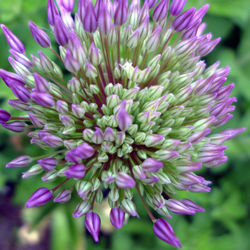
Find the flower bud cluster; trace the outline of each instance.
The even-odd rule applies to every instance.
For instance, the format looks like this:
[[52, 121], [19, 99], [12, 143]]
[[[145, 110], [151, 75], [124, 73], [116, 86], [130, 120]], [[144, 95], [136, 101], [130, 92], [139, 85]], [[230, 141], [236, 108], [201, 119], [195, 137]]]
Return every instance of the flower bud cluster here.
[[[23, 111], [23, 117], [13, 117], [7, 111], [0, 109], [0, 122], [3, 127], [14, 132], [25, 132], [30, 139], [31, 144], [36, 144], [46, 153], [42, 156], [32, 157], [23, 155], [6, 164], [7, 168], [31, 166], [23, 172], [23, 179], [39, 175], [44, 183], [61, 180], [60, 184], [51, 190], [43, 186], [34, 192], [26, 204], [27, 207], [39, 206], [51, 201], [62, 203], [70, 201], [72, 192], [76, 192], [81, 200], [74, 210], [73, 217], [85, 216], [85, 225], [95, 242], [99, 241], [99, 234], [101, 222], [99, 215], [95, 211], [95, 203], [100, 203], [104, 200], [103, 190], [109, 190], [107, 197], [110, 207], [110, 221], [114, 227], [121, 228], [128, 216], [139, 217], [134, 200], [134, 192], [138, 193], [154, 225], [153, 230], [157, 237], [176, 247], [181, 246], [170, 225], [165, 219], [155, 219], [148, 206], [155, 210], [161, 216], [171, 218], [170, 212], [189, 215], [205, 210], [189, 199], [175, 199], [177, 193], [187, 190], [191, 192], [209, 192], [211, 183], [195, 173], [198, 169], [215, 167], [227, 161], [224, 143], [245, 130], [243, 129], [229, 129], [221, 132], [213, 133], [214, 129], [223, 125], [233, 117], [235, 97], [229, 97], [235, 85], [226, 83], [230, 67], [219, 68], [218, 62], [207, 68], [202, 58], [211, 52], [219, 42], [220, 38], [214, 39], [211, 33], [203, 34], [205, 25], [202, 20], [210, 5], [204, 5], [199, 11], [194, 8], [183, 11], [187, 0], [148, 0], [141, 6], [139, 0], [132, 0], [130, 4], [128, 0], [97, 0], [95, 5], [90, 1], [79, 0], [77, 12], [72, 19], [74, 0], [48, 0], [47, 11], [48, 21], [58, 46], [56, 49], [47, 33], [31, 21], [29, 25], [34, 40], [44, 49], [29, 57], [26, 53], [24, 45], [4, 24], [1, 27], [11, 49], [9, 61], [16, 73], [0, 69], [0, 76], [18, 99], [9, 100], [9, 104], [16, 109]], [[54, 53], [56, 57], [55, 62], [47, 56], [46, 50]], [[149, 21], [151, 8], [153, 24]]]

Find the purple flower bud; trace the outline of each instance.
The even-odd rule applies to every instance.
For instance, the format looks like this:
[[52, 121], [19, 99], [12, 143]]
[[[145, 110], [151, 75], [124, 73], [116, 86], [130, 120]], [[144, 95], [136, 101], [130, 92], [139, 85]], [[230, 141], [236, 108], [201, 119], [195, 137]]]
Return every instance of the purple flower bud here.
[[160, 169], [163, 168], [163, 163], [154, 159], [155, 158], [150, 158], [146, 159], [142, 164], [142, 167], [143, 171], [148, 172], [156, 172]]
[[170, 224], [165, 220], [161, 218], [155, 222], [153, 226], [153, 230], [156, 236], [162, 240], [168, 243], [169, 244], [173, 245], [173, 246], [181, 248], [182, 247], [180, 242], [178, 238], [176, 237], [172, 228]]
[[5, 83], [8, 87], [13, 86], [15, 84], [21, 85], [25, 85], [25, 83], [23, 79], [19, 76], [18, 75], [11, 72], [5, 71], [7, 70], [0, 69], [0, 76]]
[[17, 50], [10, 49], [9, 51], [15, 59], [18, 62], [28, 69], [31, 69], [33, 66], [33, 64], [30, 59], [23, 54], [16, 51]]
[[146, 146], [151, 147], [155, 146], [161, 143], [163, 140], [165, 136], [164, 135], [156, 134], [150, 134], [152, 135], [148, 135], [146, 138], [145, 143]]
[[102, 2], [101, 7], [100, 13], [101, 14], [97, 15], [98, 19], [98, 26], [100, 31], [104, 34], [108, 34], [111, 30], [113, 25], [112, 20], [112, 18], [104, 2]]
[[197, 184], [190, 186], [188, 190], [192, 192], [210, 192], [211, 190], [211, 188], [203, 184]]
[[6, 123], [11, 117], [11, 115], [6, 111], [2, 109], [0, 109], [0, 123]]
[[77, 13], [79, 16], [83, 24], [84, 20], [84, 19], [86, 11], [88, 1], [84, 0], [79, 0], [78, 3], [78, 9]]
[[207, 129], [200, 131], [197, 132], [190, 136], [188, 140], [190, 142], [193, 144], [196, 144], [204, 139], [211, 131], [208, 127]]
[[83, 118], [84, 114], [85, 114], [85, 110], [84, 109], [81, 105], [73, 104], [71, 106], [72, 112], [75, 116], [79, 118]]
[[99, 235], [101, 222], [100, 218], [98, 214], [91, 211], [87, 213], [85, 217], [85, 224], [86, 228], [92, 236], [95, 242], [98, 242], [99, 240]]
[[39, 188], [33, 193], [26, 203], [26, 206], [27, 208], [40, 206], [45, 204], [51, 200], [53, 196], [52, 192], [49, 189], [45, 188]]
[[48, 0], [47, 7], [47, 15], [49, 24], [53, 26], [55, 24], [55, 20], [56, 16], [60, 15], [59, 14], [58, 10], [54, 2], [54, 0]]
[[26, 155], [22, 156], [20, 156], [6, 164], [6, 168], [13, 168], [24, 167], [31, 163], [32, 161], [31, 157]]
[[118, 0], [118, 2], [115, 10], [114, 17], [114, 24], [119, 26], [123, 25], [126, 21], [128, 16], [128, 1], [126, 0]]
[[25, 48], [23, 44], [19, 39], [19, 38], [12, 33], [4, 24], [1, 24], [1, 28], [5, 36], [10, 47], [14, 50], [20, 53], [24, 53], [25, 52]]
[[33, 92], [31, 95], [31, 96], [35, 103], [36, 103], [41, 106], [46, 107], [48, 108], [53, 106], [55, 104], [54, 101], [53, 97], [49, 94], [44, 92]]
[[113, 129], [109, 127], [107, 127], [104, 133], [104, 140], [109, 141], [114, 141], [115, 139], [115, 134]]
[[117, 120], [119, 128], [123, 131], [125, 131], [129, 129], [129, 128], [132, 124], [132, 119], [131, 117], [127, 112], [125, 108], [121, 107], [117, 115]]
[[202, 163], [196, 162], [189, 162], [191, 163], [187, 163], [182, 165], [177, 166], [177, 170], [181, 172], [181, 173], [186, 172], [195, 171], [201, 169], [202, 165]]
[[70, 116], [66, 115], [60, 115], [60, 117], [59, 115], [60, 119], [66, 128], [67, 126], [68, 128], [73, 126], [75, 122], [74, 121]]
[[207, 12], [210, 6], [209, 4], [206, 4], [197, 11], [196, 12], [194, 15], [190, 24], [190, 26], [191, 28], [193, 23], [193, 26], [196, 22], [197, 23], [198, 20], [202, 20], [205, 15]]
[[49, 171], [50, 171], [54, 170], [57, 164], [57, 162], [56, 158], [50, 157], [48, 158], [44, 158], [37, 161], [38, 163], [44, 170]]
[[68, 202], [71, 198], [71, 191], [67, 190], [64, 190], [59, 193], [58, 194], [54, 199], [53, 202], [58, 203], [64, 203]]
[[37, 92], [48, 92], [50, 88], [50, 85], [48, 81], [40, 75], [39, 74], [35, 72], [33, 75], [34, 76], [36, 88]]
[[[214, 122], [214, 126], [222, 126], [226, 123], [232, 118], [233, 118], [233, 115], [231, 114], [226, 114], [225, 116], [221, 117]], [[235, 107], [233, 105], [230, 110], [227, 112], [231, 112], [234, 111]]]
[[190, 39], [197, 36], [197, 31], [199, 27], [201, 19], [199, 20], [198, 20], [196, 24], [195, 24], [190, 28], [183, 33], [182, 40], [185, 40]]
[[39, 118], [35, 115], [32, 113], [28, 112], [28, 113], [30, 120], [33, 124], [35, 126], [39, 128], [42, 128], [45, 123], [45, 121]]
[[96, 0], [96, 2], [94, 8], [96, 17], [98, 17], [99, 16], [101, 11], [103, 7], [104, 2], [102, 1], [104, 0]]
[[167, 17], [169, 5], [169, 0], [161, 0], [156, 7], [153, 13], [153, 16], [152, 17], [155, 22], [159, 22], [163, 20]]
[[125, 214], [123, 210], [120, 208], [112, 208], [110, 212], [110, 221], [112, 225], [118, 229], [122, 227], [124, 223]]
[[92, 138], [92, 141], [96, 144], [101, 144], [103, 141], [103, 134], [101, 129], [100, 128], [96, 128]]
[[82, 143], [82, 144], [78, 146], [70, 151], [66, 153], [66, 157], [65, 157], [68, 162], [73, 162], [77, 163], [81, 161], [82, 159], [86, 159], [92, 157], [94, 154], [94, 148], [90, 146], [90, 145], [86, 143]]
[[182, 199], [181, 201], [185, 206], [190, 208], [196, 211], [197, 212], [205, 212], [205, 209], [199, 206], [195, 203], [192, 201], [188, 199]]
[[202, 55], [202, 57], [207, 55], [211, 52], [212, 52], [214, 48], [218, 45], [219, 42], [220, 44], [221, 38], [218, 38], [211, 41], [208, 41], [201, 46], [200, 47], [197, 52], [201, 57]]
[[6, 123], [2, 124], [2, 128], [3, 127], [14, 132], [23, 132], [25, 130], [26, 126], [27, 125], [23, 122], [16, 121], [14, 122]]
[[38, 135], [41, 140], [46, 136], [49, 136], [51, 134], [46, 130], [45, 129], [43, 130], [38, 131]]
[[82, 164], [76, 164], [71, 166], [66, 170], [64, 171], [65, 175], [69, 178], [75, 178], [79, 179], [84, 177], [85, 175], [85, 166]]
[[160, 177], [152, 175], [148, 175], [146, 179], [143, 180], [143, 182], [149, 185], [152, 185], [157, 182], [160, 181]]
[[118, 175], [117, 173], [116, 179], [116, 183], [118, 187], [123, 188], [133, 188], [136, 184], [136, 183], [133, 178], [128, 175], [128, 174], [121, 172]]
[[29, 109], [29, 105], [17, 99], [10, 99], [9, 101], [8, 99], [8, 104], [12, 106], [14, 108], [18, 110], [24, 111], [28, 111]]
[[190, 27], [189, 25], [192, 19], [195, 12], [195, 8], [191, 8], [184, 12], [174, 20], [173, 24], [172, 24], [174, 28], [177, 32], [180, 32], [184, 30], [185, 29], [189, 29]]
[[180, 183], [187, 186], [196, 184], [201, 183], [205, 182], [204, 181], [204, 178], [196, 175], [192, 173], [184, 173], [184, 174], [179, 176], [179, 179]]
[[187, 1], [188, 0], [173, 0], [171, 4], [170, 11], [171, 15], [174, 16], [178, 16], [180, 14], [184, 7]]
[[58, 147], [63, 145], [63, 140], [59, 137], [52, 135], [46, 135], [48, 136], [44, 136], [42, 139], [42, 141], [49, 145], [51, 147]]
[[66, 51], [66, 55], [64, 61], [65, 68], [70, 72], [76, 74], [77, 74], [80, 69], [80, 65], [78, 61], [74, 58], [69, 47], [68, 47]]
[[59, 0], [60, 5], [66, 10], [69, 12], [72, 12], [74, 8], [74, 0]]
[[11, 86], [10, 87], [14, 95], [18, 98], [23, 102], [25, 103], [29, 102], [30, 98], [30, 93], [26, 88], [21, 85], [17, 84], [14, 84]]
[[56, 102], [56, 110], [61, 113], [69, 112], [68, 111], [68, 104], [66, 102], [59, 100]]
[[56, 16], [55, 19], [55, 23], [54, 32], [56, 40], [57, 41], [59, 45], [64, 46], [68, 44], [69, 38], [69, 34], [67, 28], [66, 29], [65, 25], [62, 20], [59, 16]]
[[50, 47], [51, 45], [50, 39], [48, 35], [47, 35], [45, 31], [44, 31], [40, 28], [34, 23], [30, 21], [29, 24], [30, 29], [33, 37], [34, 39], [41, 47], [46, 48]]
[[94, 7], [91, 1], [88, 1], [88, 2], [85, 15], [84, 17], [83, 24], [84, 29], [88, 32], [91, 33], [95, 32], [97, 28], [97, 18], [95, 12]]

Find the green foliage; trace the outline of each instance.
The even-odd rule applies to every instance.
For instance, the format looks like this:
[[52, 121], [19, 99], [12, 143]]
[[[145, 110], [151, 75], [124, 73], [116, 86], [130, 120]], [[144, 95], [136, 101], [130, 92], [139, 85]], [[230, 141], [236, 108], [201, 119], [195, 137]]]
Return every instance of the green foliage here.
[[[249, 172], [250, 146], [250, 137], [249, 133], [250, 125], [250, 7], [249, 0], [211, 0], [209, 13], [205, 20], [207, 24], [206, 32], [212, 32], [215, 37], [221, 36], [224, 40], [207, 59], [208, 65], [220, 59], [222, 66], [229, 64], [232, 70], [228, 82], [235, 82], [234, 96], [238, 98], [237, 108], [234, 114], [235, 118], [225, 127], [246, 127], [247, 131], [242, 135], [227, 143], [227, 152], [230, 161], [222, 166], [202, 173], [204, 177], [213, 181], [212, 193], [198, 194], [186, 193], [182, 195], [193, 199], [206, 209], [206, 212], [187, 218], [179, 215], [173, 216], [171, 223], [183, 245], [183, 250], [245, 250], [250, 249], [250, 242], [249, 235], [250, 221], [247, 213], [250, 206], [250, 176]], [[24, 220], [37, 225], [49, 215], [51, 219], [51, 250], [66, 249], [86, 249], [97, 250], [110, 249], [129, 250], [174, 249], [158, 239], [153, 235], [152, 226], [144, 211], [143, 206], [138, 199], [137, 206], [142, 219], [138, 220], [131, 219], [122, 229], [113, 232], [109, 230], [105, 235], [111, 235], [110, 241], [107, 237], [102, 237], [99, 245], [94, 244], [90, 237], [84, 238], [83, 219], [72, 219], [71, 214], [76, 204], [70, 204], [66, 206], [48, 206], [36, 209]], [[28, 20], [33, 20], [41, 26], [48, 27], [46, 19], [46, 4], [44, 0], [14, 0], [10, 1], [2, 0], [0, 4], [0, 23], [6, 23], [22, 40], [28, 49], [28, 53], [35, 53], [39, 48], [33, 40], [27, 25]], [[26, 137], [14, 137], [13, 133], [1, 129], [0, 175], [0, 191], [6, 182], [13, 181], [17, 183], [14, 202], [23, 206], [25, 201], [41, 182], [35, 179], [20, 181], [21, 170], [5, 169], [3, 165], [20, 154], [27, 154], [36, 155], [40, 153], [38, 148], [30, 145]], [[1, 55], [0, 60], [0, 68], [8, 68], [8, 45], [0, 32]], [[13, 111], [7, 104], [7, 100], [13, 96], [9, 89], [0, 81], [1, 90], [0, 95], [0, 106]], [[193, 6], [199, 8], [208, 0], [188, 0], [188, 7]]]

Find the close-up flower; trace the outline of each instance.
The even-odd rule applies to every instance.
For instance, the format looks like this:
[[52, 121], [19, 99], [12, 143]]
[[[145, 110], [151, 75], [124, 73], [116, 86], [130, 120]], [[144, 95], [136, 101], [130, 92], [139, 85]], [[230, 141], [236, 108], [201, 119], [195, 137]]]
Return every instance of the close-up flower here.
[[[23, 168], [22, 178], [41, 177], [40, 189], [35, 190], [29, 189], [30, 197], [26, 203], [27, 208], [40, 206], [49, 202], [62, 203], [68, 202], [77, 194], [81, 200], [72, 213], [75, 218], [85, 216], [84, 224], [94, 241], [98, 243], [101, 221], [96, 206], [107, 199], [110, 209], [110, 223], [118, 229], [128, 222], [129, 217], [140, 217], [136, 203], [141, 202], [152, 223], [152, 231], [158, 238], [176, 247], [181, 247], [181, 243], [171, 225], [172, 214], [192, 215], [206, 210], [191, 199], [188, 193], [211, 192], [212, 182], [199, 175], [197, 170], [217, 167], [229, 160], [225, 153], [226, 147], [224, 143], [244, 131], [246, 128], [230, 129], [219, 128], [233, 118], [234, 104], [238, 100], [230, 95], [236, 84], [227, 81], [230, 70], [228, 66], [220, 67], [220, 61], [208, 66], [204, 58], [213, 51], [221, 39], [205, 32], [206, 28], [203, 18], [208, 10], [210, 4], [206, 4], [199, 9], [193, 8], [185, 9], [186, 0], [146, 0], [142, 2], [138, 0], [98, 0], [94, 3], [90, 0], [79, 0], [78, 5], [72, 0], [47, 0], [47, 18], [51, 31], [39, 27], [39, 23], [29, 22], [29, 27], [34, 40], [42, 49], [29, 56], [24, 43], [5, 25], [1, 23], [1, 28], [10, 48], [8, 60], [13, 69], [13, 73], [0, 68], [0, 77], [17, 98], [8, 100], [9, 105], [22, 112], [20, 116], [14, 116], [0, 108], [0, 122], [2, 127], [11, 131], [26, 134], [30, 139], [30, 143], [40, 147], [41, 155], [22, 155], [6, 164], [6, 168]], [[55, 182], [53, 189], [48, 187], [47, 182]], [[54, 61], [49, 57], [52, 53], [57, 57]], [[185, 198], [178, 198], [183, 191]]]

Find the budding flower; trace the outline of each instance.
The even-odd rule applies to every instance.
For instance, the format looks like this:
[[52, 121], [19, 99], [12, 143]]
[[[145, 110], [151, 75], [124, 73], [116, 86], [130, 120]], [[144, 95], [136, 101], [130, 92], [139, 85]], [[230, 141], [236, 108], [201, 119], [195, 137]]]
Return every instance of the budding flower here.
[[170, 0], [161, 0], [156, 7], [154, 11], [153, 16], [152, 16], [154, 21], [157, 22], [161, 21], [165, 19], [168, 13], [169, 1]]
[[32, 160], [31, 157], [30, 157], [26, 155], [24, 156], [20, 156], [10, 162], [6, 164], [6, 168], [11, 168], [24, 167], [31, 163]]
[[85, 225], [87, 229], [92, 236], [95, 242], [98, 242], [99, 240], [99, 235], [101, 222], [100, 218], [98, 214], [91, 211], [92, 212], [88, 212], [85, 217]]
[[47, 7], [47, 15], [49, 24], [53, 26], [55, 24], [55, 20], [56, 16], [60, 15], [59, 14], [59, 13], [56, 6], [54, 2], [54, 0], [48, 0]]
[[84, 28], [87, 32], [92, 33], [96, 31], [97, 27], [97, 19], [92, 2], [87, 0], [86, 7], [87, 5], [86, 10], [84, 18], [83, 25]]
[[184, 30], [185, 29], [191, 28], [190, 27], [190, 21], [191, 21], [193, 16], [195, 12], [195, 8], [190, 8], [192, 9], [189, 9], [181, 14], [181, 15], [177, 17], [173, 23], [173, 26], [176, 31], [180, 32]]
[[125, 214], [123, 210], [119, 208], [112, 208], [110, 212], [110, 219], [111, 223], [114, 227], [118, 228], [118, 229], [122, 227], [124, 223]]
[[54, 30], [56, 41], [57, 41], [59, 45], [64, 46], [69, 43], [68, 42], [69, 36], [68, 31], [63, 22], [61, 18], [57, 15], [58, 16], [55, 16], [54, 26], [55, 24]]
[[153, 230], [157, 237], [171, 245], [175, 246], [176, 247], [182, 247], [180, 242], [175, 235], [173, 230], [171, 226], [166, 220], [163, 219], [159, 219], [154, 223]]
[[45, 188], [39, 188], [33, 193], [26, 203], [26, 206], [27, 208], [40, 206], [45, 204], [51, 200], [53, 196], [51, 191], [49, 189]]
[[54, 105], [54, 101], [53, 97], [49, 94], [45, 92], [34, 92], [31, 94], [31, 98], [39, 105], [40, 105], [44, 107], [52, 107]]
[[116, 182], [117, 186], [119, 186], [121, 188], [133, 188], [135, 186], [135, 182], [132, 177], [131, 178], [128, 174], [124, 173], [119, 173], [116, 178]]
[[59, 203], [64, 203], [68, 202], [71, 198], [71, 192], [68, 190], [64, 190], [59, 193], [58, 194], [54, 199], [53, 201]]
[[0, 109], [0, 123], [6, 123], [11, 117], [11, 115], [6, 111], [2, 109]]
[[155, 158], [150, 158], [146, 159], [142, 164], [142, 167], [143, 171], [148, 172], [156, 172], [160, 169], [163, 168], [163, 163], [154, 159]]
[[23, 132], [25, 130], [26, 126], [27, 125], [23, 122], [21, 122], [15, 121], [17, 122], [13, 122], [5, 123], [1, 124], [2, 126], [3, 127], [14, 132]]
[[132, 124], [132, 120], [131, 116], [127, 113], [126, 109], [122, 107], [119, 111], [117, 115], [117, 120], [119, 127], [122, 131], [125, 131], [129, 129], [129, 128]]
[[79, 179], [84, 177], [85, 175], [85, 166], [82, 164], [76, 164], [71, 166], [64, 172], [67, 177], [70, 178], [75, 178]]
[[38, 160], [39, 165], [45, 170], [48, 171], [50, 171], [54, 170], [57, 164], [57, 162], [56, 158], [50, 157], [49, 158], [45, 158]]
[[41, 29], [34, 23], [33, 22], [29, 22], [29, 26], [33, 37], [35, 40], [41, 47], [46, 48], [50, 47], [51, 44], [49, 36]]
[[171, 4], [170, 11], [171, 15], [174, 16], [178, 16], [180, 14], [184, 7], [187, 1], [188, 0], [173, 0]]
[[25, 52], [25, 48], [23, 44], [4, 24], [2, 24], [0, 25], [3, 32], [5, 36], [10, 47], [14, 50], [20, 53], [24, 53]]

